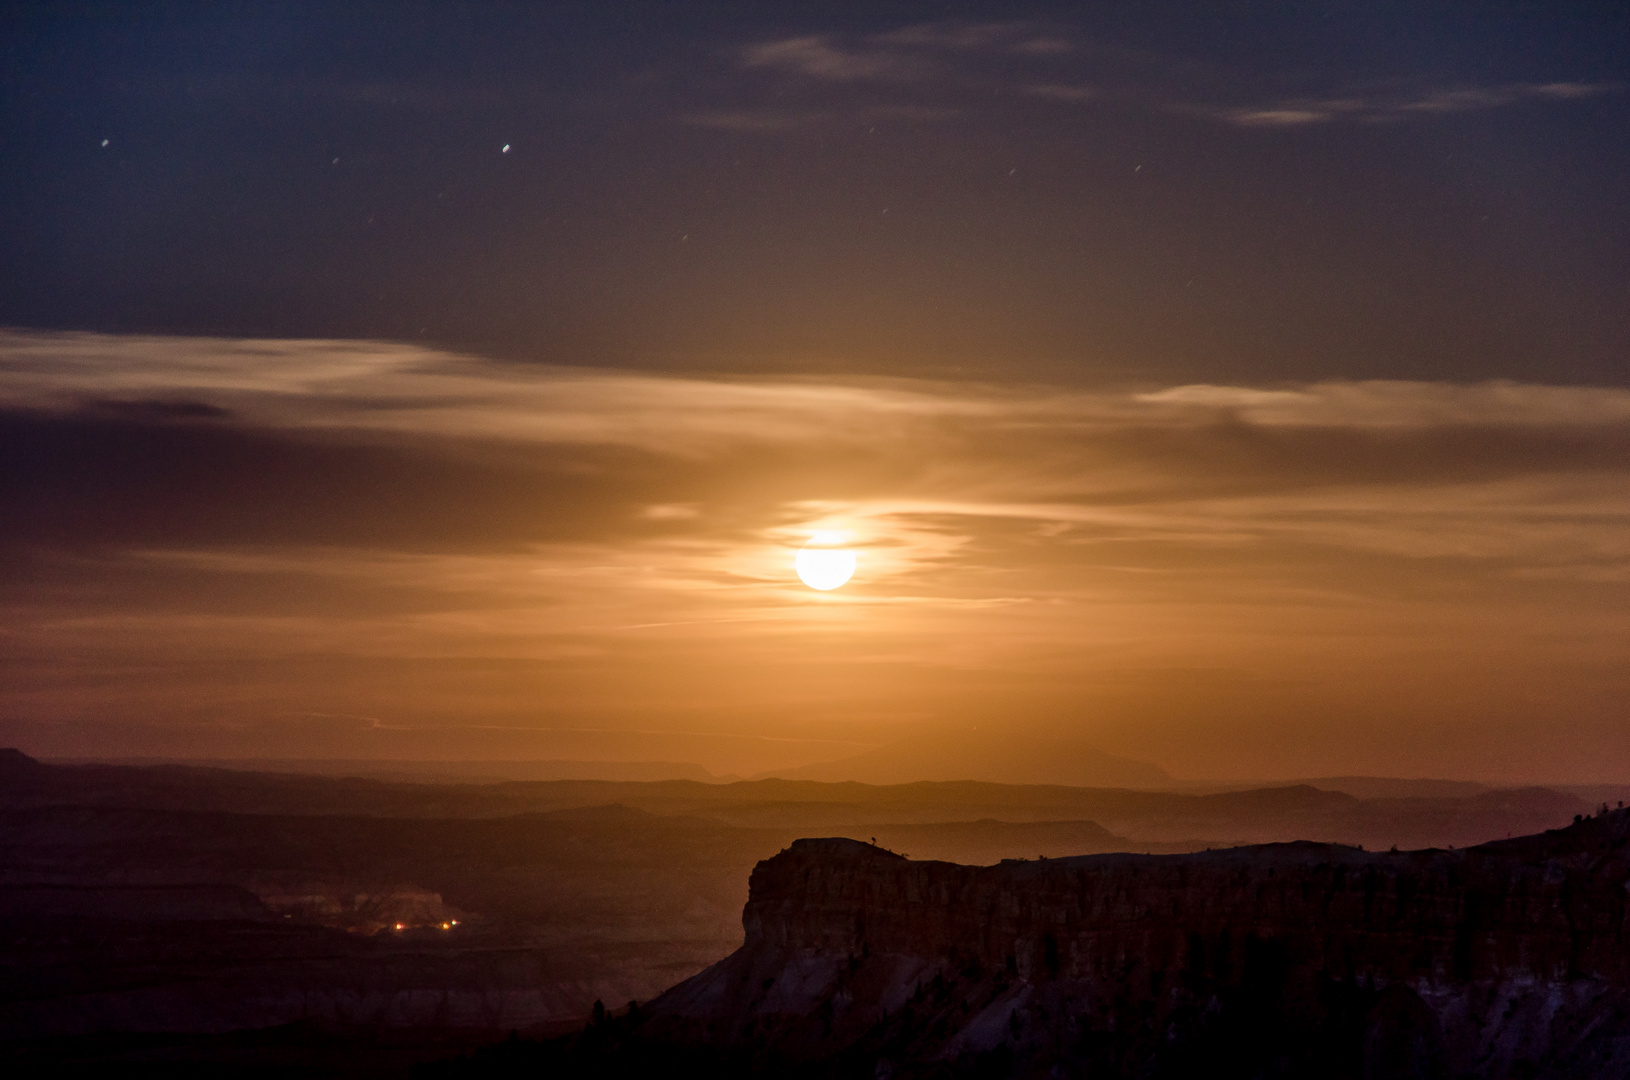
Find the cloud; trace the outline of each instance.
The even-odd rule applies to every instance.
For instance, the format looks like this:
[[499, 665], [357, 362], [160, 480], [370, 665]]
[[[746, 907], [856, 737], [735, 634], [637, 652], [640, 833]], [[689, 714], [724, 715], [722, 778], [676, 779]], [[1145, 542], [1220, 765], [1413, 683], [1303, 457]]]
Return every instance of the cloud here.
[[81, 410], [154, 421], [236, 418], [241, 424], [267, 430], [625, 447], [688, 458], [743, 445], [863, 444], [922, 435], [924, 426], [943, 431], [1022, 430], [1068, 437], [1088, 431], [1110, 432], [1131, 426], [1175, 431], [1226, 420], [1258, 427], [1388, 428], [1600, 426], [1630, 423], [1630, 391], [1613, 388], [1539, 386], [1506, 382], [1467, 384], [1394, 381], [1330, 382], [1270, 389], [1197, 384], [1133, 393], [1088, 392], [1057, 387], [1009, 387], [913, 379], [701, 378], [499, 361], [405, 344], [334, 340], [269, 340], [0, 332], [0, 406], [66, 414]]
[[915, 82], [953, 74], [957, 68], [946, 66], [946, 61], [960, 56], [963, 60], [1007, 56], [1037, 60], [1067, 56], [1077, 49], [1070, 33], [1028, 21], [980, 23], [940, 22], [910, 25], [896, 30], [859, 37], [828, 34], [809, 34], [753, 43], [739, 50], [740, 65], [749, 69], [772, 70], [816, 80], [842, 83], [863, 82]]
[[1225, 118], [1236, 125], [1248, 127], [1294, 127], [1328, 122], [1336, 118], [1336, 113], [1327, 109], [1299, 108], [1276, 108], [1241, 110], [1227, 113]]
[[1293, 99], [1267, 106], [1217, 110], [1195, 105], [1180, 106], [1181, 111], [1202, 112], [1241, 127], [1300, 127], [1346, 120], [1372, 123], [1394, 121], [1417, 115], [1444, 115], [1501, 108], [1529, 101], [1578, 101], [1621, 91], [1618, 83], [1559, 82], [1544, 84], [1521, 83], [1487, 87], [1463, 87], [1434, 89], [1416, 93], [1313, 99]]
[[1079, 102], [1093, 99], [1099, 95], [1099, 90], [1090, 86], [1066, 84], [1042, 84], [1024, 88], [1024, 92], [1032, 96], [1067, 102]]
[[1135, 395], [1136, 400], [1150, 404], [1222, 410], [1254, 425], [1418, 429], [1463, 426], [1514, 428], [1615, 426], [1630, 423], [1630, 391], [1613, 388], [1540, 386], [1501, 381], [1467, 384], [1375, 380], [1359, 382], [1329, 382], [1296, 389], [1267, 389], [1206, 385], [1187, 385]]
[[1523, 87], [1529, 96], [1562, 100], [1574, 100], [1599, 96], [1610, 93], [1622, 91], [1623, 85], [1619, 83], [1556, 82], [1545, 84], [1529, 84]]
[[[416, 544], [466, 531], [507, 539], [644, 534], [650, 527], [794, 529], [819, 504], [869, 520], [960, 517], [1151, 523], [1184, 501], [1241, 498], [1282, 506], [1309, 533], [1296, 500], [1356, 489], [1381, 518], [1390, 490], [1418, 533], [1417, 490], [1486, 493], [1534, 475], [1574, 475], [1582, 492], [1612, 490], [1627, 471], [1616, 466], [1630, 436], [1630, 391], [1612, 388], [1373, 381], [1263, 388], [1193, 384], [1131, 393], [901, 379], [699, 378], [500, 362], [407, 345], [336, 341], [264, 341], [11, 333], [0, 336], [0, 400], [14, 459], [41, 463], [11, 487], [81, 523], [94, 506], [108, 528], [124, 513], [149, 537], [168, 520], [177, 530], [227, 528], [235, 489], [246, 526], [269, 537], [390, 545], [393, 528]], [[548, 520], [507, 509], [523, 491], [562, 508]], [[170, 507], [157, 517], [132, 510], [132, 499]], [[1509, 533], [1522, 533], [1533, 515], [1514, 511]], [[1176, 531], [1189, 534], [1195, 519], [1183, 511]], [[290, 500], [305, 501], [311, 513], [287, 514]], [[1257, 514], [1231, 516], [1230, 535]]]
[[925, 77], [929, 70], [916, 58], [897, 50], [870, 48], [853, 48], [841, 45], [828, 35], [807, 35], [757, 43], [746, 47], [741, 52], [742, 65], [747, 68], [775, 70], [817, 79], [845, 82], [876, 80], [910, 80]]
[[[547, 703], [550, 716], [691, 723], [700, 714], [761, 731], [765, 718], [865, 710], [937, 715], [1090, 696], [1134, 671], [1182, 667], [1243, 673], [1244, 685], [1302, 686], [1328, 709], [1367, 686], [1418, 678], [1458, 709], [1508, 700], [1517, 681], [1554, 697], [1537, 715], [1593, 709], [1578, 687], [1604, 686], [1630, 643], [1622, 592], [1630, 580], [1630, 392], [1620, 388], [1384, 381], [1108, 389], [896, 379], [696, 378], [506, 362], [389, 342], [210, 339], [8, 332], [0, 336], [0, 508], [6, 522], [0, 620], [12, 663], [0, 679], [18, 716], [158, 707], [186, 686], [189, 701], [254, 701], [268, 709], [520, 723]], [[793, 551], [815, 530], [846, 531], [861, 559], [855, 583], [831, 596], [804, 590], [788, 572]], [[98, 691], [73, 665], [152, 674], [148, 690], [118, 679]], [[1136, 692], [1177, 709], [1158, 679]]]
[[[970, 92], [988, 110], [990, 90], [1006, 89], [1033, 100], [1076, 103], [1091, 100], [1137, 109], [1206, 117], [1240, 128], [1292, 130], [1336, 123], [1392, 123], [1432, 115], [1443, 116], [1509, 107], [1528, 102], [1575, 102], [1623, 91], [1620, 83], [1572, 81], [1507, 83], [1487, 86], [1449, 86], [1304, 96], [1245, 105], [1229, 105], [1178, 89], [1194, 74], [1182, 63], [1089, 41], [1068, 27], [1020, 21], [979, 23], [948, 21], [913, 25], [870, 35], [805, 34], [749, 44], [737, 53], [740, 67], [795, 76], [815, 84], [871, 86], [876, 94], [937, 94], [946, 107], [968, 108]], [[777, 131], [793, 125], [758, 110], [724, 109], [687, 114], [686, 123], [745, 131]]]

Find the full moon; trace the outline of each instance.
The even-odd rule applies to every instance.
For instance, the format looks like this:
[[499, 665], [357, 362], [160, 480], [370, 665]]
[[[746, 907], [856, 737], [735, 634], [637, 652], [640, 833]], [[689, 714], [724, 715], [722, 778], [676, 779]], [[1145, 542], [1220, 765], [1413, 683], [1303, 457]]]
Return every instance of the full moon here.
[[816, 533], [798, 553], [795, 560], [796, 573], [805, 584], [817, 590], [826, 591], [836, 589], [849, 581], [856, 567], [856, 556], [853, 550], [834, 546], [843, 542], [844, 538], [840, 535]]

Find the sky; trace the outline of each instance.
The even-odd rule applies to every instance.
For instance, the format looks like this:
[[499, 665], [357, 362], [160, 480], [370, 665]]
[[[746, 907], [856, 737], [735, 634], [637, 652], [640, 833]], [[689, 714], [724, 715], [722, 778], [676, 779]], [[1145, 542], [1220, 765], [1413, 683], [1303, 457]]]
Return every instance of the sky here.
[[[1073, 739], [1195, 779], [1264, 779], [1359, 773], [1527, 782], [1630, 781], [1630, 4], [1070, 4], [21, 4], [0, 11], [0, 739], [42, 756], [670, 759], [743, 774], [847, 756], [899, 738], [970, 729]], [[795, 553], [814, 533], [842, 532], [858, 560], [849, 585], [818, 593], [792, 574]]]

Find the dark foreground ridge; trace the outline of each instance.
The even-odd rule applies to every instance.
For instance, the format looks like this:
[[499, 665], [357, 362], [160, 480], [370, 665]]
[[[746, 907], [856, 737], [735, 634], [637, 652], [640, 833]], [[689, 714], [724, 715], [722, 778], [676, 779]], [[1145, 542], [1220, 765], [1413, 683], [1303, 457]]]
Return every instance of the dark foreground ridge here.
[[753, 870], [742, 949], [639, 1009], [595, 1023], [572, 1041], [509, 1045], [440, 1069], [455, 1075], [500, 1075], [550, 1065], [554, 1075], [654, 1075], [685, 1063], [720, 1075], [912, 1077], [1536, 1077], [1602, 1080], [1630, 1077], [1630, 810], [1585, 819], [1566, 829], [1464, 849], [1377, 853], [1339, 845], [1292, 843], [1172, 856], [1107, 855], [973, 867], [911, 860], [843, 838], [801, 840]]

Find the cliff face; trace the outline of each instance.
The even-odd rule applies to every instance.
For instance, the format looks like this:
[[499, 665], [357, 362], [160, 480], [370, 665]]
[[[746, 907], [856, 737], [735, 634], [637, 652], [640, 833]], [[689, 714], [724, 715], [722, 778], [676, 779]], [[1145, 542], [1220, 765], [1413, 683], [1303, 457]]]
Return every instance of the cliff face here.
[[1630, 811], [1618, 811], [1555, 832], [1463, 850], [1375, 853], [1334, 845], [1284, 844], [1178, 856], [1109, 855], [975, 867], [909, 860], [850, 840], [801, 840], [755, 869], [744, 917], [747, 941], [739, 952], [653, 1001], [642, 1029], [647, 1037], [721, 1049], [750, 1062], [827, 1063], [842, 1074], [1156, 1075], [1478, 1076], [1630, 1077]]

